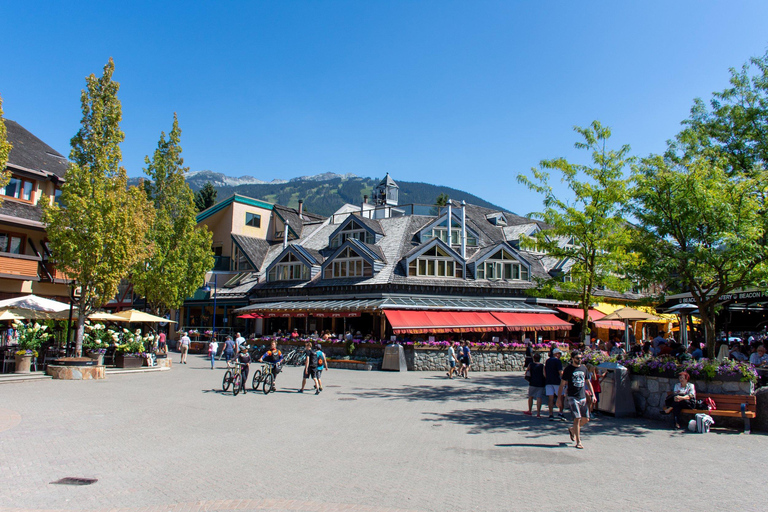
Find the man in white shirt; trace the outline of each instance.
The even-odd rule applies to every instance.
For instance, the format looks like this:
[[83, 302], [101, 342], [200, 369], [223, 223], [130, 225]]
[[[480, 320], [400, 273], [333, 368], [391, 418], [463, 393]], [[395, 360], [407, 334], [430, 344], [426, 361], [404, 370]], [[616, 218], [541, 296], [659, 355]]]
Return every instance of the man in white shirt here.
[[242, 334], [238, 332], [236, 335], [235, 341], [237, 348], [237, 352], [239, 352], [240, 348], [240, 346], [244, 344], [246, 340], [240, 335]]
[[748, 361], [755, 366], [760, 366], [768, 363], [768, 355], [766, 355], [766, 350], [765, 346], [761, 345], [757, 347], [756, 352], [751, 355]]
[[182, 337], [180, 338], [179, 345], [181, 356], [180, 364], [186, 364], [187, 355], [191, 341], [186, 332], [184, 332]]

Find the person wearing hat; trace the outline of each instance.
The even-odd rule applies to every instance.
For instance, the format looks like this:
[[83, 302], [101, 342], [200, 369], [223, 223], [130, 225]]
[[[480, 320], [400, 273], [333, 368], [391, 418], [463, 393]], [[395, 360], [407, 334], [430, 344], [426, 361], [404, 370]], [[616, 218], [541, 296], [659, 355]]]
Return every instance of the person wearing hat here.
[[[559, 388], [563, 371], [563, 366], [561, 360], [562, 351], [558, 348], [555, 348], [550, 356], [545, 363], [544, 371], [545, 381], [545, 392], [548, 398], [549, 414], [549, 421], [555, 421], [554, 411], [556, 400], [559, 395]], [[563, 402], [558, 400], [558, 405], [560, 410], [559, 415], [560, 419], [565, 420], [564, 411], [564, 406]]]
[[247, 379], [249, 372], [249, 366], [251, 361], [251, 357], [248, 351], [249, 346], [242, 344], [239, 348], [239, 353], [237, 357], [238, 361], [241, 365], [241, 370], [242, 382], [241, 380], [242, 387], [242, 391], [245, 395], [246, 391], [246, 385]]

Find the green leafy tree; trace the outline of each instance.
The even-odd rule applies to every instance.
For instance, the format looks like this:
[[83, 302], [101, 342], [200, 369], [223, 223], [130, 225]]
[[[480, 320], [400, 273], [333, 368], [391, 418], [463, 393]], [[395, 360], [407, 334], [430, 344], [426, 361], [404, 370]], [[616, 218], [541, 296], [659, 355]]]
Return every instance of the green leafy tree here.
[[[0, 187], [6, 186], [10, 179], [10, 172], [6, 170], [7, 163], [12, 145], [7, 140], [7, 130], [3, 119], [2, 100], [0, 96]], [[0, 205], [2, 202], [2, 198], [0, 198]]]
[[696, 100], [683, 130], [670, 145], [664, 156], [653, 155], [643, 160], [634, 173], [634, 216], [639, 220], [642, 236], [637, 238], [637, 248], [644, 256], [639, 271], [645, 278], [666, 284], [671, 291], [692, 293], [706, 331], [707, 353], [710, 358], [715, 356], [716, 329], [715, 319], [720, 296], [740, 288], [764, 285], [767, 270], [764, 261], [768, 255], [766, 196], [768, 188], [765, 166], [768, 156], [768, 53], [761, 58], [753, 58], [741, 68], [731, 70], [730, 86], [721, 92], [715, 93], [707, 105], [701, 98]]
[[120, 85], [112, 79], [114, 64], [111, 57], [100, 78], [92, 74], [86, 78], [86, 89], [82, 91], [81, 98], [83, 116], [80, 129], [71, 141], [70, 164], [66, 174], [59, 205], [43, 200], [43, 217], [56, 263], [81, 290], [76, 302], [78, 312], [76, 346], [77, 355], [81, 354], [85, 320], [87, 315], [115, 296], [121, 279], [126, 277], [131, 266], [145, 257], [148, 251], [144, 238], [153, 213], [143, 191], [136, 187], [128, 187], [126, 171], [120, 166], [121, 158], [120, 144], [125, 137], [119, 126], [122, 115], [120, 102], [116, 96]]
[[154, 248], [151, 256], [139, 262], [134, 268], [131, 280], [137, 293], [143, 296], [155, 314], [163, 314], [174, 308], [179, 308], [186, 297], [190, 297], [203, 282], [206, 272], [212, 268], [214, 262], [211, 247], [212, 234], [204, 227], [196, 227], [196, 210], [193, 193], [185, 181], [185, 174], [189, 169], [183, 166], [182, 149], [180, 145], [181, 132], [176, 115], [174, 115], [173, 127], [167, 138], [162, 132], [152, 159], [145, 157], [145, 172], [149, 179], [145, 182], [148, 198], [155, 208], [155, 220], [147, 231], [147, 244]]
[[[518, 181], [543, 196], [544, 210], [530, 215], [543, 221], [551, 228], [539, 231], [535, 236], [521, 239], [524, 248], [535, 247], [549, 256], [572, 265], [567, 273], [537, 279], [538, 289], [530, 293], [579, 302], [583, 311], [582, 334], [589, 334], [589, 310], [596, 288], [603, 287], [617, 291], [625, 291], [631, 283], [625, 274], [624, 266], [634, 257], [627, 250], [630, 238], [629, 226], [621, 216], [628, 197], [628, 184], [623, 172], [634, 159], [629, 156], [630, 148], [626, 144], [617, 150], [606, 149], [607, 142], [611, 135], [610, 129], [594, 120], [588, 128], [575, 127], [584, 140], [575, 144], [575, 148], [591, 151], [592, 165], [573, 164], [562, 158], [541, 161], [539, 169], [532, 169], [533, 179], [525, 175], [518, 175]], [[551, 187], [549, 170], [555, 170], [571, 192], [572, 200], [557, 196]]]
[[440, 193], [442, 194], [439, 194], [435, 201], [435, 205], [442, 207], [447, 205], [449, 200], [449, 196], [445, 193]]
[[210, 181], [206, 183], [194, 196], [194, 202], [198, 212], [201, 212], [216, 204], [217, 191]]

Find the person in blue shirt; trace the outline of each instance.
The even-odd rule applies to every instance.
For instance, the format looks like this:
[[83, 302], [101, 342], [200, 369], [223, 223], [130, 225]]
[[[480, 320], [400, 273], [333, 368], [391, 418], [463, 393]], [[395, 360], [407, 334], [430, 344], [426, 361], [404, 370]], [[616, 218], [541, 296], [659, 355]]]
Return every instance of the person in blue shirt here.
[[280, 371], [280, 363], [283, 359], [282, 353], [278, 348], [277, 350], [276, 341], [271, 341], [270, 349], [259, 358], [259, 362], [265, 362], [273, 364], [273, 369], [272, 371], [276, 382], [277, 375]]
[[317, 357], [318, 363], [316, 374], [319, 387], [318, 390], [321, 391], [323, 390], [322, 384], [321, 377], [323, 370], [327, 369], [328, 365], [327, 366], [326, 356], [322, 350], [321, 346], [318, 342], [315, 347], [317, 353]]
[[460, 373], [465, 379], [468, 379], [468, 373], [471, 363], [471, 359], [470, 342], [465, 340], [461, 349], [461, 360], [462, 365]]
[[703, 358], [704, 354], [700, 344], [696, 343], [695, 342], [692, 346], [691, 356], [693, 359], [697, 361]]

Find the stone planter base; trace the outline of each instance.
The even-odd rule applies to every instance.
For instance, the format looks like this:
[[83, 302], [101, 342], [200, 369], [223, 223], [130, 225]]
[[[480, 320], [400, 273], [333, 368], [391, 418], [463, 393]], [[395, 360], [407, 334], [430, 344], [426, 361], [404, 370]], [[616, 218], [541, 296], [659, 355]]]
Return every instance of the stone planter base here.
[[158, 357], [156, 360], [156, 366], [159, 367], [171, 368], [172, 366], [172, 362], [171, 358], [163, 357], [164, 358]]
[[95, 366], [70, 366], [48, 365], [47, 370], [47, 374], [51, 376], [55, 379], [68, 380], [97, 380], [105, 378], [105, 368], [103, 365]]
[[328, 366], [329, 368], [358, 370], [371, 371], [373, 368], [373, 366], [367, 362], [359, 361], [333, 360], [328, 359]]
[[31, 373], [31, 365], [32, 355], [15, 355], [15, 373], [19, 374], [24, 373]]

